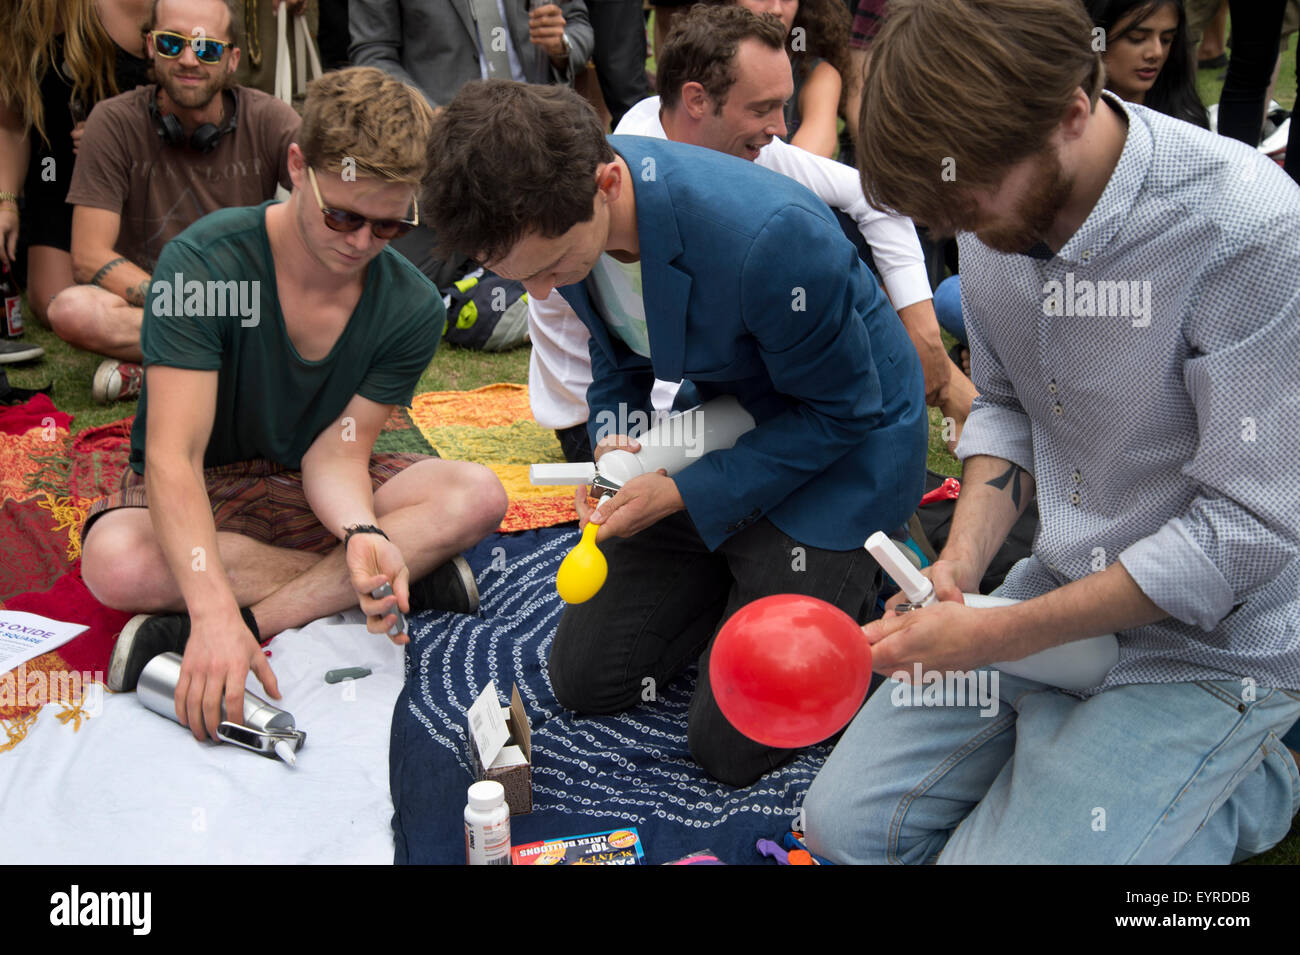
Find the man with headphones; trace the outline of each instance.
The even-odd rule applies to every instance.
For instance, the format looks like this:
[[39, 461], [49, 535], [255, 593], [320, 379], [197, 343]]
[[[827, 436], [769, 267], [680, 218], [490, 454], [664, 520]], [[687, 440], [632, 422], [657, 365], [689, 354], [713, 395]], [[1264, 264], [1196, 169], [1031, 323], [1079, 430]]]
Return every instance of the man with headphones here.
[[157, 86], [145, 86], [99, 103], [89, 115], [67, 199], [74, 207], [71, 254], [78, 285], [63, 291], [52, 301], [48, 316], [55, 332], [74, 346], [109, 356], [95, 372], [93, 395], [100, 403], [136, 396], [142, 379], [140, 339], [142, 308], [154, 263], [165, 244], [199, 218], [220, 208], [258, 204], [274, 196], [277, 185], [289, 186], [288, 147], [296, 136], [301, 120], [291, 107], [268, 94], [232, 84], [239, 61], [239, 22], [228, 0], [156, 0], [146, 42]]

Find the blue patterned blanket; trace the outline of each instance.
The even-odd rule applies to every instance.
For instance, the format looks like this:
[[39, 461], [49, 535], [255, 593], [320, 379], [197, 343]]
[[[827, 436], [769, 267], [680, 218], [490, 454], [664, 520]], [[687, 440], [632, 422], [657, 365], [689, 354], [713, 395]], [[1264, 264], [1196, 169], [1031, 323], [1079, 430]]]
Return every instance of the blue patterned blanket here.
[[571, 527], [491, 536], [468, 554], [483, 599], [479, 617], [426, 613], [412, 618], [406, 684], [394, 711], [390, 751], [390, 784], [394, 804], [395, 862], [461, 864], [464, 860], [462, 812], [473, 776], [466, 726], [466, 712], [488, 680], [494, 680], [504, 706], [513, 683], [517, 684], [532, 726], [534, 811], [511, 818], [514, 844], [630, 826], [638, 828], [649, 864], [663, 863], [707, 847], [730, 865], [762, 862], [753, 845], [760, 838], [779, 838], [795, 821], [803, 796], [830, 749], [816, 746], [747, 789], [734, 789], [707, 778], [689, 757], [686, 739], [687, 709], [696, 678], [693, 670], [659, 692], [658, 699], [616, 716], [584, 717], [563, 711], [554, 700], [545, 667], [562, 606], [553, 583], [558, 563], [578, 539]]

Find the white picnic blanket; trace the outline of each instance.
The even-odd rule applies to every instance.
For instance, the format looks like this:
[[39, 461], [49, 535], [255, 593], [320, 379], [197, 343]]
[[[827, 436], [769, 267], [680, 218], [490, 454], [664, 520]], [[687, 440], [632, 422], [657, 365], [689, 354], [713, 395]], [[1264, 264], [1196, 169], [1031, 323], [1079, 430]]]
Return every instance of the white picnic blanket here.
[[[276, 704], [292, 713], [307, 736], [295, 768], [230, 745], [200, 744], [181, 726], [143, 708], [133, 694], [103, 694], [103, 707], [77, 729], [57, 720], [58, 705], [46, 705], [20, 745], [0, 755], [0, 863], [53, 864], [392, 863], [393, 857], [388, 752], [392, 709], [403, 684], [403, 649], [366, 631], [358, 610], [281, 634], [268, 647], [283, 699]], [[370, 667], [372, 676], [331, 686], [323, 680], [327, 670], [355, 666]], [[266, 698], [254, 677], [247, 685]]]

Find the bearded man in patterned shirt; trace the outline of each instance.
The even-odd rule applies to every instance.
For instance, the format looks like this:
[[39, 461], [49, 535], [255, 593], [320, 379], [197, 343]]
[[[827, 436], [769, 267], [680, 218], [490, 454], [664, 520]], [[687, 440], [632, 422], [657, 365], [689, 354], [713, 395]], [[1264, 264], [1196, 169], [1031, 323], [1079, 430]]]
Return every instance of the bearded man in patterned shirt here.
[[[1295, 423], [1300, 417], [1295, 358], [1300, 346], [1300, 192], [1275, 165], [1251, 149], [1102, 92], [1104, 77], [1090, 22], [1076, 0], [896, 0], [878, 40], [864, 99], [858, 160], [869, 199], [939, 231], [960, 232], [964, 311], [970, 316], [973, 379], [980, 392], [956, 452], [963, 460], [963, 490], [946, 547], [929, 571], [940, 603], [868, 625], [879, 673], [970, 670], [1099, 634], [1116, 633], [1120, 658], [1100, 685], [1078, 694], [1000, 672], [997, 713], [973, 706], [900, 706], [886, 688], [869, 699], [815, 781], [805, 805], [811, 848], [839, 862], [1227, 863], [1263, 851], [1285, 837], [1300, 801], [1300, 774], [1281, 740], [1300, 716], [1300, 513], [1296, 505]], [[1032, 555], [1013, 567], [999, 593], [1022, 602], [988, 610], [963, 606], [1013, 522], [1036, 492], [1042, 520]]]

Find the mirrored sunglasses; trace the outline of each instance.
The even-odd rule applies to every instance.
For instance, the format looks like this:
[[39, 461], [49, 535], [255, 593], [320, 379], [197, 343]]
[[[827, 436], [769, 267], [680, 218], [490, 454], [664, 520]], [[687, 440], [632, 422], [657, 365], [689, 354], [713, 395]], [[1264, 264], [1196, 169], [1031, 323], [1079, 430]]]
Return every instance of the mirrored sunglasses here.
[[167, 31], [153, 31], [149, 34], [153, 38], [154, 48], [159, 55], [170, 60], [180, 57], [187, 45], [193, 49], [197, 60], [206, 63], [215, 63], [219, 62], [230, 43], [226, 41], [218, 41], [206, 36], [189, 36]]

